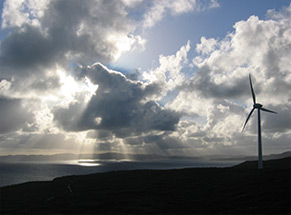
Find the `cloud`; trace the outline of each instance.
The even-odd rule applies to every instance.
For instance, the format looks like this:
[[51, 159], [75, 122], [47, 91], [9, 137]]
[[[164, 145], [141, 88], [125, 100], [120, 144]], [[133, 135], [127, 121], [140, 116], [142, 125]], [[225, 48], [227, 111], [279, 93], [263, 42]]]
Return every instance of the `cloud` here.
[[135, 28], [135, 23], [127, 18], [127, 12], [122, 2], [89, 0], [84, 2], [74, 0], [70, 1], [59, 0], [57, 1], [43, 1], [34, 5], [34, 1], [28, 0], [24, 1], [6, 1], [4, 5], [2, 27], [13, 29], [9, 36], [1, 42], [0, 51], [1, 78], [19, 77], [24, 78], [31, 75], [40, 75], [48, 72], [47, 69], [56, 69], [56, 65], [66, 66], [70, 63], [76, 61], [90, 64], [98, 60], [104, 62], [109, 62], [118, 58], [122, 52], [141, 45], [141, 48], [145, 42], [139, 35], [132, 35]]
[[17, 148], [16, 153], [20, 153], [27, 154], [27, 149], [30, 154], [36, 153], [38, 154], [40, 150], [43, 151], [47, 150], [52, 154], [62, 151], [67, 153], [70, 152], [75, 152], [80, 149], [80, 145], [75, 137], [68, 137], [64, 134], [44, 134], [36, 133], [18, 134], [13, 133], [9, 134], [5, 134], [0, 137], [1, 146], [2, 150], [13, 151]]
[[163, 1], [157, 1], [153, 3], [153, 5], [148, 12], [144, 15], [144, 19], [143, 24], [145, 28], [151, 27], [155, 25], [155, 23], [161, 20], [167, 11], [168, 11], [172, 14], [179, 14], [191, 11], [195, 8], [196, 4], [196, 0], [185, 0], [171, 1], [167, 1], [161, 0]]
[[143, 21], [143, 26], [144, 28], [148, 28], [152, 27], [157, 23], [163, 19], [167, 14], [172, 14], [170, 15], [174, 16], [195, 11], [205, 10], [209, 8], [214, 8], [219, 7], [219, 2], [218, 4], [216, 0], [211, 0], [209, 5], [204, 4], [206, 3], [205, 1], [191, 0], [161, 0], [157, 1], [153, 1], [153, 2], [148, 11], [144, 14]]
[[[93, 87], [91, 82], [84, 79], [80, 81], [71, 77], [70, 72], [76, 63], [90, 64], [98, 60], [104, 62], [110, 62], [114, 60], [124, 51], [136, 48], [143, 48], [145, 41], [141, 36], [131, 34], [135, 27], [135, 23], [126, 17], [129, 0], [125, 6], [122, 1], [108, 1], [90, 0], [83, 2], [74, 0], [70, 1], [41, 1], [27, 0], [19, 1], [7, 0], [4, 5], [2, 16], [2, 28], [10, 32], [1, 42], [0, 47], [0, 94], [8, 98], [3, 102], [15, 107], [10, 109], [16, 112], [15, 116], [20, 115], [13, 125], [3, 124], [2, 132], [14, 131], [19, 128], [23, 128], [25, 120], [23, 117], [30, 114], [20, 108], [17, 101], [25, 100], [29, 104], [33, 99], [33, 105], [30, 106], [31, 111], [38, 116], [31, 124], [42, 132], [49, 130], [57, 132], [58, 128], [53, 124], [50, 112], [56, 104], [63, 106], [68, 105], [74, 112], [90, 99]], [[69, 118], [71, 112], [63, 113], [62, 124], [66, 125], [73, 120]], [[6, 118], [14, 118], [10, 113]], [[43, 113], [46, 117], [39, 114]], [[83, 104], [77, 107], [79, 103]], [[74, 123], [71, 126], [73, 130]]]
[[291, 130], [291, 109], [289, 104], [288, 103], [286, 104], [282, 104], [274, 106], [269, 106], [266, 108], [277, 110], [275, 111], [279, 113], [278, 114], [274, 114], [263, 112], [262, 114], [264, 118], [262, 125], [266, 132], [271, 132], [282, 133], [287, 132]]
[[210, 4], [209, 7], [211, 8], [215, 8], [220, 7], [220, 4], [215, 0], [210, 0]]
[[217, 45], [217, 40], [213, 39], [215, 38], [206, 39], [205, 37], [201, 37], [201, 43], [196, 45], [196, 50], [197, 52], [201, 52], [202, 55], [207, 54], [208, 54], [214, 50]]
[[49, 1], [45, 0], [40, 1], [34, 0], [27, 0], [29, 1], [21, 0], [12, 0], [8, 1], [4, 1], [4, 9], [2, 15], [2, 28], [8, 28], [19, 27], [26, 23], [28, 24], [35, 25], [35, 26], [39, 25], [39, 20], [43, 15]]
[[[226, 36], [226, 38], [220, 41], [202, 38], [201, 43], [196, 46], [196, 51], [203, 53], [192, 61], [199, 69], [184, 87], [184, 91], [195, 94], [199, 97], [213, 99], [228, 98], [226, 99], [237, 98], [245, 99], [249, 94], [249, 89], [247, 77], [249, 73], [253, 74], [255, 81], [254, 85], [257, 96], [261, 100], [263, 104], [287, 102], [290, 97], [288, 93], [289, 83], [289, 75], [287, 65], [289, 65], [290, 45], [289, 33], [290, 31], [290, 23], [284, 19], [279, 21], [271, 20], [259, 20], [258, 17], [252, 16], [247, 20], [238, 22], [234, 25], [235, 31]], [[279, 98], [274, 96], [279, 94], [283, 96]]]
[[159, 67], [153, 70], [143, 72], [142, 77], [143, 75], [143, 80], [148, 81], [146, 82], [150, 83], [155, 86], [157, 85], [161, 87], [159, 96], [161, 97], [165, 96], [167, 92], [174, 90], [177, 86], [181, 85], [185, 80], [185, 75], [181, 71], [185, 65], [187, 65], [188, 60], [187, 55], [191, 47], [190, 45], [190, 41], [188, 41], [186, 45], [182, 46], [176, 53], [177, 54], [166, 56], [160, 55], [159, 58]]
[[0, 110], [1, 108], [0, 115], [1, 120], [0, 129], [0, 133], [6, 133], [16, 131], [23, 128], [27, 126], [27, 124], [32, 122], [33, 121], [34, 115], [23, 107], [22, 102], [21, 100], [17, 99], [11, 99], [4, 97], [0, 97]]
[[149, 87], [139, 81], [133, 81], [126, 78], [122, 73], [110, 70], [101, 64], [97, 63], [89, 67], [84, 68], [80, 68], [80, 75], [88, 77], [98, 88], [85, 108], [83, 104], [75, 103], [70, 104], [68, 108], [59, 107], [54, 110], [54, 119], [66, 130], [72, 130], [76, 131], [93, 129], [96, 130], [107, 130], [112, 131], [117, 137], [124, 137], [139, 134], [153, 130], [157, 130], [164, 131], [168, 130], [173, 131], [180, 118], [179, 114], [174, 111], [168, 110], [162, 107], [157, 103], [155, 101], [147, 100], [147, 97], [151, 95], [147, 89]]
[[[248, 74], [251, 73], [253, 77], [253, 82], [258, 102], [262, 103], [265, 107], [279, 112], [279, 115], [263, 113], [263, 131], [267, 141], [286, 141], [290, 134], [290, 112], [288, 107], [290, 106], [290, 53], [291, 48], [290, 34], [291, 24], [289, 20], [291, 19], [290, 7], [280, 12], [271, 11], [272, 17], [266, 20], [260, 20], [257, 16], [252, 16], [248, 19], [235, 23], [233, 32], [229, 33], [223, 40], [201, 37], [201, 43], [196, 45], [196, 51], [200, 54], [192, 60], [193, 68], [197, 68], [193, 76], [179, 87], [179, 93], [175, 99], [169, 102], [166, 106], [171, 109], [179, 111], [185, 115], [196, 117], [203, 117], [206, 119], [199, 130], [206, 135], [195, 139], [214, 148], [218, 148], [218, 145], [226, 145], [231, 144], [234, 149], [246, 143], [248, 135], [252, 136], [254, 144], [256, 141], [256, 128], [257, 126], [255, 114], [248, 124], [247, 129], [243, 135], [240, 133], [241, 127], [252, 107], [252, 102], [248, 78]], [[189, 129], [180, 127], [181, 131], [187, 131]], [[191, 136], [196, 136], [194, 132]], [[266, 151], [271, 149], [267, 147]], [[248, 148], [252, 146], [244, 146]]]

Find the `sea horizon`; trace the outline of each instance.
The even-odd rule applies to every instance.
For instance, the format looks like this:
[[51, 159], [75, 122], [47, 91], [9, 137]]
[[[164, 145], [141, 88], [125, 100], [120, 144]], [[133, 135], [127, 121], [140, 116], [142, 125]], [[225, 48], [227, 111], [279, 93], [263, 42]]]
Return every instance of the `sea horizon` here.
[[52, 181], [54, 178], [72, 175], [82, 175], [108, 172], [113, 171], [134, 170], [150, 169], [153, 170], [174, 169], [193, 168], [213, 168], [231, 167], [244, 161], [240, 160], [170, 160], [143, 161], [120, 159], [121, 160], [108, 159], [104, 160], [100, 159], [88, 160], [90, 159], [82, 160], [78, 160], [51, 161], [35, 161], [7, 162], [0, 162], [0, 187], [8, 186], [18, 184], [35, 181]]
[[[95, 154], [95, 156], [72, 156], [65, 157], [61, 154], [49, 155], [27, 155], [5, 156], [0, 156], [0, 187], [33, 181], [50, 181], [58, 177], [73, 175], [83, 175], [97, 173], [101, 173], [113, 171], [148, 169], [156, 170], [171, 169], [194, 168], [200, 168], [215, 167], [219, 168], [226, 167], [230, 167], [249, 160], [257, 160], [257, 156], [243, 156], [239, 157], [231, 156], [222, 156], [214, 155], [210, 157], [197, 157], [175, 156], [145, 155], [129, 155], [118, 153], [106, 153], [102, 154]], [[263, 160], [276, 159], [291, 156], [291, 151], [286, 151], [279, 154], [264, 155]]]

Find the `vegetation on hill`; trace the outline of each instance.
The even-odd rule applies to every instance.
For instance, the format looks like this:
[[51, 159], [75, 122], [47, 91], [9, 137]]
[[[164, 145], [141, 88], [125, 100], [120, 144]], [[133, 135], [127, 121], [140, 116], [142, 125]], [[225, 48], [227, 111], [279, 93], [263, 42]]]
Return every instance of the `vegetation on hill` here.
[[257, 170], [257, 162], [245, 162], [237, 166], [229, 168], [194, 168], [166, 170], [147, 170], [119, 171], [79, 176], [69, 176], [57, 178], [50, 182], [33, 182], [1, 188], [1, 214], [290, 214], [290, 169], [291, 157], [281, 159], [266, 161], [262, 170]]

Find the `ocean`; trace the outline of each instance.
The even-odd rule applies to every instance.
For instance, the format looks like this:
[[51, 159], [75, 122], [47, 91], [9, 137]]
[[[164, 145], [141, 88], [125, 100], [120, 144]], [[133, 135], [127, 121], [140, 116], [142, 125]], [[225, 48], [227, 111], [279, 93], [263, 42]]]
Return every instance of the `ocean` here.
[[84, 162], [80, 163], [76, 161], [68, 161], [57, 163], [43, 163], [45, 162], [37, 163], [30, 163], [26, 162], [22, 163], [0, 163], [0, 187], [17, 184], [23, 183], [31, 181], [50, 181], [57, 177], [72, 175], [82, 175], [95, 173], [99, 173], [111, 171], [125, 170], [144, 169], [177, 169], [181, 168], [202, 167], [227, 167], [235, 165], [241, 162], [239, 161], [192, 161], [179, 160], [151, 161], [144, 162], [132, 161], [112, 161]]

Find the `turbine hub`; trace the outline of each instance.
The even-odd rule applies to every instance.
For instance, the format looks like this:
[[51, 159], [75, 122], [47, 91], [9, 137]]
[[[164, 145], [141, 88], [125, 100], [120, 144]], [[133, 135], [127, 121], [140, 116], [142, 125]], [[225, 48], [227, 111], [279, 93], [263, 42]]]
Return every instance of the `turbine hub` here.
[[257, 103], [253, 105], [253, 107], [259, 109], [263, 107], [263, 105], [258, 103]]

